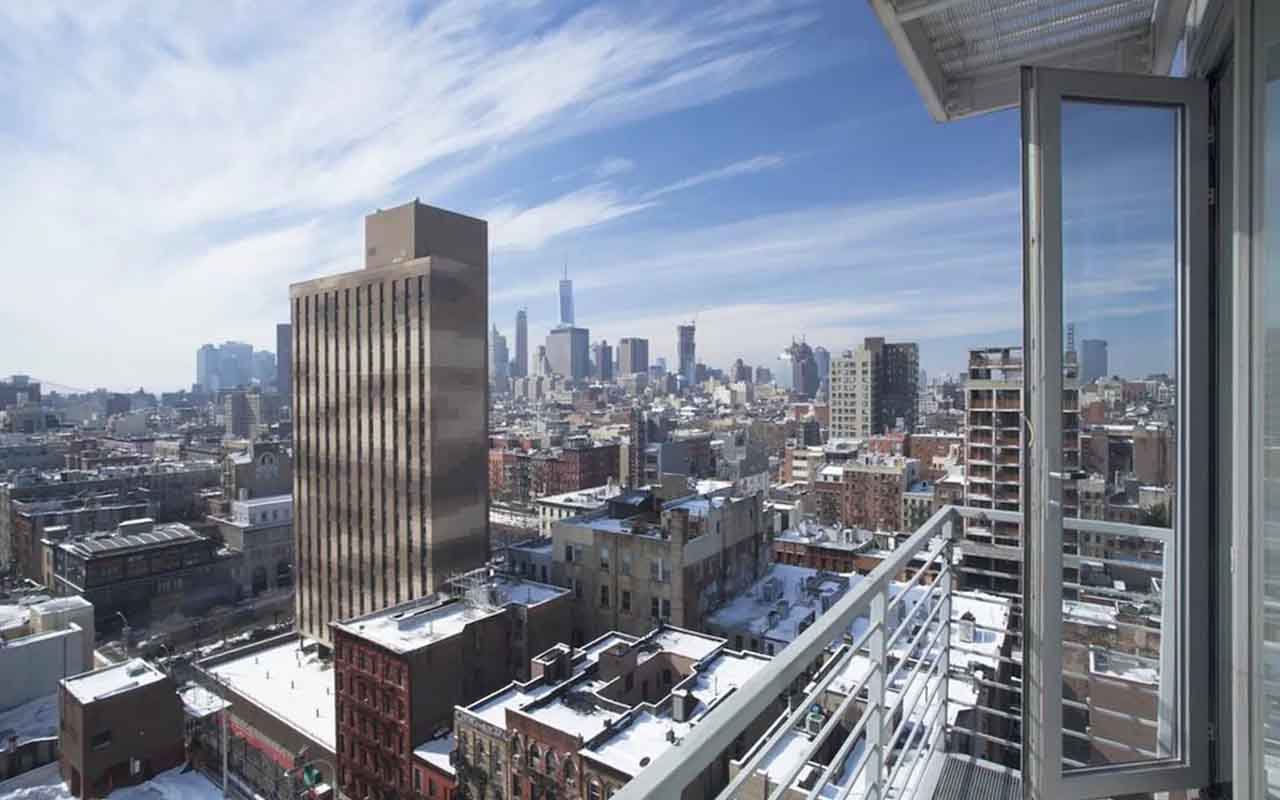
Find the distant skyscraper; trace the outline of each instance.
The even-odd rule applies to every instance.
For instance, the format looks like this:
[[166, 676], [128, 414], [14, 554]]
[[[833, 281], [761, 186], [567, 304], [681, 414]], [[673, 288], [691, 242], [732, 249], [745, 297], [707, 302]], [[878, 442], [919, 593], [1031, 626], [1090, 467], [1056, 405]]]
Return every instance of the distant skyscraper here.
[[220, 347], [220, 369], [222, 385], [221, 389], [229, 389], [242, 386], [247, 386], [251, 384], [254, 372], [253, 367], [253, 348], [250, 344], [234, 341], [226, 341]]
[[490, 336], [489, 371], [490, 380], [496, 391], [500, 393], [506, 393], [508, 386], [509, 354], [506, 340], [494, 324]]
[[825, 400], [829, 397], [829, 381], [831, 357], [829, 351], [824, 347], [818, 346], [813, 349], [813, 356], [817, 367], [818, 385], [817, 391], [815, 397]]
[[553, 373], [572, 380], [584, 380], [590, 377], [590, 346], [588, 329], [569, 326], [561, 326], [548, 333], [546, 349], [548, 362]]
[[1082, 350], [1079, 367], [1081, 383], [1092, 383], [1100, 378], [1109, 377], [1108, 348], [1108, 341], [1099, 339], [1084, 339], [1081, 343]]
[[255, 350], [253, 354], [253, 378], [262, 386], [268, 386], [274, 382], [276, 375], [276, 355], [269, 351]]
[[592, 355], [594, 376], [602, 381], [607, 382], [613, 380], [613, 356], [612, 349], [606, 340], [601, 340], [592, 346]]
[[277, 324], [276, 333], [277, 346], [276, 377], [277, 392], [283, 396], [285, 403], [291, 405], [292, 385], [292, 326], [288, 323]]
[[627, 375], [641, 373], [647, 373], [649, 369], [649, 344], [647, 339], [628, 337], [619, 340], [618, 347], [618, 353], [619, 375]]
[[573, 326], [575, 322], [574, 306], [572, 282], [567, 276], [567, 267], [566, 265], [564, 277], [559, 283], [560, 320], [560, 324], [564, 326]]
[[678, 345], [678, 363], [679, 375], [683, 377], [687, 386], [692, 386], [695, 382], [696, 358], [695, 353], [695, 323], [691, 323], [678, 325], [677, 331]]
[[527, 377], [529, 367], [527, 311], [522, 308], [516, 312], [515, 329], [515, 355], [514, 366], [511, 372], [511, 378]]
[[221, 350], [214, 344], [205, 344], [197, 351], [197, 366], [196, 383], [203, 387], [206, 391], [217, 392], [222, 388], [221, 367]]
[[415, 202], [365, 217], [365, 269], [291, 285], [292, 323], [296, 335], [293, 412], [297, 627], [308, 636], [330, 643], [329, 621], [382, 609], [439, 590], [450, 575], [482, 566], [488, 557], [486, 344], [488, 295], [488, 242], [486, 222]]
[[792, 372], [790, 383], [791, 390], [802, 398], [809, 399], [813, 398], [817, 392], [820, 383], [818, 366], [813, 350], [803, 341], [793, 341], [787, 351]]
[[551, 370], [547, 355], [547, 347], [544, 345], [539, 345], [536, 349], [534, 358], [533, 371], [533, 375], [538, 376], [550, 376]]

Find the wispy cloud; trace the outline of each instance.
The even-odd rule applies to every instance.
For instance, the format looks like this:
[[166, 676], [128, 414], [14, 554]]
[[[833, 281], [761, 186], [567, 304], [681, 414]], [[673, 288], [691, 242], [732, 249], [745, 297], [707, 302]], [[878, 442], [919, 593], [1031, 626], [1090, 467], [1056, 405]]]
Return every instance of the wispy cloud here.
[[700, 173], [666, 185], [648, 193], [647, 198], [656, 198], [668, 194], [693, 188], [707, 183], [778, 168], [786, 164], [783, 156], [774, 154], [757, 156], [753, 158], [733, 163], [726, 166]]
[[634, 161], [623, 157], [611, 157], [604, 160], [594, 168], [594, 176], [599, 179], [605, 179], [631, 172], [636, 166]]
[[603, 185], [594, 185], [565, 194], [546, 203], [518, 210], [510, 205], [491, 209], [485, 216], [490, 226], [490, 245], [493, 250], [534, 250], [540, 248], [551, 239], [564, 233], [585, 229], [644, 209], [652, 205], [646, 202], [630, 203], [620, 198], [617, 192]]
[[[270, 346], [271, 323], [284, 316], [286, 282], [330, 269], [358, 267], [359, 214], [410, 197], [457, 204], [466, 182], [538, 147], [785, 79], [812, 66], [812, 59], [785, 57], [787, 33], [813, 24], [814, 14], [805, 5], [781, 13], [769, 3], [565, 10], [536, 4], [515, 8], [489, 0], [430, 3], [425, 14], [409, 1], [320, 5], [296, 0], [260, 6], [232, 4], [170, 8], [132, 4], [21, 4], [0, 9], [0, 174], [0, 229], [10, 263], [41, 266], [8, 280], [0, 336], [23, 344], [6, 348], [0, 366], [75, 385], [95, 382], [118, 387], [159, 380], [171, 385], [189, 381], [194, 350], [203, 340], [235, 337]], [[626, 174], [628, 161], [616, 158], [589, 184], [533, 208], [503, 207], [495, 217], [495, 242], [510, 248], [535, 247], [556, 235], [633, 213], [648, 203], [597, 182]], [[208, 291], [138, 309], [136, 299], [158, 284], [202, 287], [209, 270], [226, 272]], [[91, 351], [107, 329], [129, 358], [85, 357], [68, 339], [80, 338]], [[150, 360], [136, 359], [124, 346], [149, 341]], [[39, 314], [55, 295], [63, 314]], [[258, 300], [247, 301], [239, 286], [251, 287]]]

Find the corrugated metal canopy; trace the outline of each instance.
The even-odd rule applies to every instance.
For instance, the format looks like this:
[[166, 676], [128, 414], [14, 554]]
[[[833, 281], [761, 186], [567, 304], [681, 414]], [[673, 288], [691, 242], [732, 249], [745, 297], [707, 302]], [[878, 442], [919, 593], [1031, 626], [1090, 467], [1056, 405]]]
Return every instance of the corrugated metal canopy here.
[[1016, 105], [1020, 96], [1019, 66], [1028, 64], [1146, 74], [1167, 74], [1183, 29], [1189, 0], [869, 0], [935, 120], [947, 121]]

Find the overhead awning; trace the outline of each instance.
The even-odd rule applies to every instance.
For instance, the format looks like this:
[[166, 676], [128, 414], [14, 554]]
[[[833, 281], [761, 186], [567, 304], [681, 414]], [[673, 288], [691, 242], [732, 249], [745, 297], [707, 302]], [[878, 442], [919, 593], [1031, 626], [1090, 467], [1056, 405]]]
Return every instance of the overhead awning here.
[[935, 120], [948, 121], [1016, 105], [1020, 97], [1019, 66], [1038, 65], [1146, 74], [1168, 74], [1185, 23], [1189, 0], [869, 0]]

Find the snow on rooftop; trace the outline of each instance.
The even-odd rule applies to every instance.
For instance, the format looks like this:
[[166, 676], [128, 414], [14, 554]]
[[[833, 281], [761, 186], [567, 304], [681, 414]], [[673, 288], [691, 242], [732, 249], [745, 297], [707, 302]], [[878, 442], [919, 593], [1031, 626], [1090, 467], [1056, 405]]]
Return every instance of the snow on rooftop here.
[[185, 713], [189, 716], [196, 719], [202, 719], [209, 716], [226, 707], [228, 704], [212, 691], [198, 684], [190, 684], [181, 689], [178, 693], [182, 701]]
[[430, 597], [341, 623], [335, 623], [334, 627], [342, 629], [398, 652], [414, 650], [444, 638], [460, 634], [471, 622], [503, 612], [498, 608], [483, 607], [463, 601], [443, 602], [437, 597]]
[[33, 740], [57, 737], [59, 728], [58, 697], [56, 693], [52, 693], [0, 712], [0, 753], [8, 752], [12, 738], [16, 737], [16, 745], [20, 746]]
[[[676, 722], [667, 708], [656, 714], [647, 710], [639, 711], [614, 726], [612, 735], [581, 751], [634, 777], [666, 748], [673, 744], [667, 737], [671, 733], [677, 741], [687, 735], [701, 717], [722, 697], [739, 688], [769, 662], [769, 658], [749, 653], [722, 652], [709, 662], [698, 667], [692, 680], [682, 683], [680, 687], [692, 693], [698, 705], [688, 722]], [[545, 722], [538, 709], [538, 719]]]
[[699, 661], [719, 649], [724, 643], [723, 639], [672, 627], [664, 627], [653, 639], [660, 647], [661, 651], [670, 652], [690, 659], [694, 661]]
[[[223, 796], [222, 790], [197, 770], [184, 771], [182, 766], [158, 774], [144, 783], [115, 790], [110, 795], [110, 800], [221, 800]], [[58, 762], [54, 762], [0, 783], [0, 796], [8, 800], [76, 800], [62, 778]]]
[[455, 746], [455, 735], [451, 732], [446, 735], [427, 741], [414, 749], [414, 755], [436, 769], [448, 775], [456, 775], [455, 770], [450, 759], [450, 755]]
[[[855, 587], [861, 578], [856, 575], [838, 576], [802, 566], [772, 563], [764, 576], [709, 615], [706, 621], [713, 629], [727, 633], [743, 631], [785, 644], [791, 642], [800, 634], [802, 625], [823, 612], [820, 597], [826, 597], [830, 605], [847, 590], [844, 581], [848, 579], [848, 588]], [[806, 591], [805, 586], [815, 577], [819, 578], [813, 592]], [[786, 614], [770, 614], [782, 609], [782, 601], [786, 601]]]
[[245, 653], [239, 657], [208, 668], [208, 672], [227, 684], [234, 690], [331, 750], [335, 747], [334, 688], [334, 673], [330, 664], [324, 662], [314, 653], [303, 653], [300, 647], [301, 640], [291, 639], [273, 647]]
[[64, 679], [63, 683], [76, 699], [83, 704], [106, 698], [116, 694], [159, 681], [165, 677], [164, 673], [144, 660], [137, 658]]

